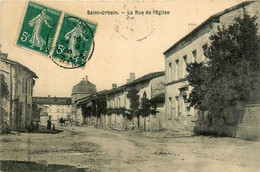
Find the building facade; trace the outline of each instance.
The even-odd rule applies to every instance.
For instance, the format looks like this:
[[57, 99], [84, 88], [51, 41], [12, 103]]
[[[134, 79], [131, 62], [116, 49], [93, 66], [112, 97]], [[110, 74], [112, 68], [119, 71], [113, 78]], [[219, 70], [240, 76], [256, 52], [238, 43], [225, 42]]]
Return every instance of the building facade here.
[[73, 86], [71, 95], [72, 105], [72, 109], [71, 111], [73, 120], [78, 121], [82, 121], [83, 119], [81, 113], [82, 113], [80, 108], [78, 108], [76, 102], [80, 99], [96, 93], [97, 92], [96, 87], [96, 85], [95, 85], [88, 80], [88, 76], [87, 76], [81, 80], [77, 85]]
[[57, 125], [59, 120], [60, 119], [62, 118], [69, 121], [72, 115], [71, 110], [72, 105], [71, 104], [71, 98], [69, 97], [53, 97], [49, 96], [47, 97], [33, 97], [33, 103], [46, 107], [46, 112], [48, 113], [42, 113], [41, 115], [41, 119], [40, 123], [44, 125], [46, 125], [46, 114], [48, 115], [48, 119], [50, 116], [53, 124]]
[[[88, 125], [92, 125], [99, 126], [105, 128], [110, 128], [120, 130], [134, 129], [149, 130], [159, 130], [165, 128], [164, 121], [164, 108], [164, 98], [163, 100], [157, 97], [164, 96], [165, 85], [165, 81], [164, 72], [154, 72], [141, 77], [136, 80], [134, 74], [130, 72], [130, 77], [127, 81], [127, 83], [119, 87], [116, 86], [116, 84], [112, 84], [112, 90], [106, 90], [87, 96], [76, 101], [78, 109], [85, 118], [85, 123]], [[154, 109], [156, 109], [154, 115], [150, 114], [145, 117], [140, 116], [138, 120], [137, 116], [128, 118], [126, 114], [131, 109], [130, 104], [130, 100], [128, 96], [129, 90], [135, 89], [139, 98], [138, 102], [139, 102], [138, 110], [142, 108], [142, 102], [146, 97], [149, 101], [153, 99], [152, 104]], [[101, 109], [99, 105], [104, 106], [107, 108], [102, 107]]]
[[28, 68], [17, 62], [11, 60], [7, 58], [8, 55], [0, 52], [1, 56], [0, 61], [1, 59], [1, 87], [5, 82], [8, 91], [4, 93], [1, 88], [1, 93], [2, 95], [8, 93], [8, 96], [4, 98], [1, 97], [1, 105], [3, 109], [1, 116], [1, 124], [4, 120], [8, 126], [9, 125], [10, 129], [15, 130], [24, 130], [30, 129], [32, 122], [32, 104], [33, 88], [35, 84], [35, 79], [39, 78], [35, 73]]
[[[242, 17], [245, 10], [250, 16], [259, 15], [259, 2], [244, 2], [214, 15], [209, 18], [190, 32], [167, 50], [164, 52], [165, 58], [166, 84], [166, 89], [165, 100], [166, 106], [165, 108], [167, 120], [167, 128], [172, 129], [179, 128], [188, 129], [192, 130], [193, 127], [197, 118], [197, 110], [191, 107], [188, 102], [189, 94], [192, 89], [189, 85], [187, 78], [187, 73], [186, 68], [187, 64], [195, 61], [200, 62], [207, 60], [204, 53], [210, 45], [210, 36], [216, 34], [218, 26], [225, 25], [229, 25], [234, 22], [234, 18], [239, 16]], [[258, 20], [259, 23], [259, 16]]]

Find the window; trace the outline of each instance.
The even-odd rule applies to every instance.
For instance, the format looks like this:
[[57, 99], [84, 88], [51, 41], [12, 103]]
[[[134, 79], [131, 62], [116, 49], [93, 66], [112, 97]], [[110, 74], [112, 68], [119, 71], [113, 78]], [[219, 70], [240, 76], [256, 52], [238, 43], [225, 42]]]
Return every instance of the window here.
[[186, 73], [187, 59], [187, 55], [183, 56], [183, 77], [186, 77], [187, 71]]
[[208, 47], [208, 45], [206, 44], [202, 46], [204, 59], [208, 58], [205, 56], [205, 53], [207, 53]]
[[196, 62], [197, 60], [197, 53], [195, 49], [193, 52], [192, 50], [192, 62]]
[[120, 97], [119, 99], [118, 97], [117, 102], [117, 107], [121, 107]]
[[24, 78], [22, 78], [22, 93], [26, 93], [26, 79]]
[[172, 97], [169, 97], [168, 100], [168, 119], [171, 120], [172, 118]]
[[179, 65], [178, 67], [179, 63], [179, 60], [176, 60], [175, 63], [176, 68], [175, 69], [175, 76], [176, 80], [179, 79]]
[[64, 108], [61, 108], [61, 112], [64, 113]]
[[178, 118], [179, 108], [178, 104], [179, 98], [180, 97], [176, 96], [175, 107], [175, 109], [176, 113], [175, 111], [176, 117], [177, 120]]
[[172, 63], [169, 63], [168, 66], [168, 82], [171, 82], [172, 80]]
[[57, 112], [59, 113], [60, 112], [60, 108], [57, 108]]
[[115, 99], [113, 99], [112, 102], [112, 108], [116, 107], [115, 106]]

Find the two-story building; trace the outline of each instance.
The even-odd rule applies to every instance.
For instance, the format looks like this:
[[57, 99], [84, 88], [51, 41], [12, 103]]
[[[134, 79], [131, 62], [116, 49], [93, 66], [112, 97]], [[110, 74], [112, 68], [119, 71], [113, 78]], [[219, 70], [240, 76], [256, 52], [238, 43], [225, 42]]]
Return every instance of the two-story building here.
[[[58, 97], [54, 96], [54, 97], [49, 96], [47, 97], [33, 97], [33, 103], [46, 107], [46, 112], [48, 113], [41, 113], [41, 119], [40, 123], [43, 125], [46, 125], [46, 118], [48, 119], [50, 116], [53, 123], [57, 125], [60, 118], [61, 119], [62, 118], [66, 120], [70, 120], [72, 114], [71, 111], [71, 106], [72, 108], [71, 102], [71, 98], [69, 97]], [[48, 117], [45, 116], [48, 115]]]
[[[192, 89], [189, 85], [186, 77], [187, 75], [186, 67], [187, 63], [196, 62], [194, 61], [201, 62], [207, 60], [204, 53], [210, 45], [210, 36], [215, 34], [217, 31], [217, 27], [221, 25], [228, 25], [234, 23], [234, 18], [239, 16], [242, 17], [244, 10], [250, 15], [252, 16], [256, 15], [259, 16], [259, 2], [243, 2], [233, 7], [229, 8], [210, 17], [174, 44], [168, 49], [164, 52], [165, 58], [166, 84], [166, 92], [165, 96], [167, 124], [167, 129], [181, 128], [185, 128], [192, 129], [195, 123], [197, 116], [197, 110], [191, 107], [187, 100]], [[259, 22], [259, 17], [257, 18], [258, 22]]]
[[[4, 81], [8, 91], [4, 93], [1, 88], [1, 122], [5, 122], [12, 130], [21, 130], [30, 129], [32, 122], [32, 104], [33, 88], [35, 84], [35, 79], [39, 78], [35, 73], [25, 66], [17, 62], [11, 60], [7, 58], [8, 54], [0, 52], [1, 56], [0, 58], [1, 64], [0, 63], [1, 69], [1, 87]], [[9, 96], [2, 98], [2, 97], [5, 93]], [[1, 123], [1, 128], [3, 126]]]
[[[165, 72], [153, 72], [155, 73], [150, 73], [141, 77], [136, 79], [133, 77], [133, 73], [130, 74], [130, 78], [128, 79], [126, 84], [116, 88], [114, 84], [113, 88], [107, 93], [107, 107], [109, 113], [109, 109], [116, 109], [117, 113], [113, 113], [109, 115], [109, 119], [105, 121], [109, 121], [109, 127], [117, 129], [123, 129], [138, 128], [144, 130], [157, 130], [165, 128], [164, 121], [164, 101], [156, 101], [159, 99], [154, 99], [152, 99], [160, 95], [164, 94], [165, 86]], [[139, 116], [139, 120], [136, 116], [131, 119], [127, 119], [124, 115], [117, 112], [121, 109], [126, 109], [127, 110], [131, 109], [130, 104], [131, 103], [128, 94], [131, 89], [135, 89], [139, 98], [139, 105], [138, 109], [142, 109], [142, 101], [146, 98], [149, 100], [153, 100], [153, 107], [156, 108], [156, 114], [150, 114], [146, 117]]]

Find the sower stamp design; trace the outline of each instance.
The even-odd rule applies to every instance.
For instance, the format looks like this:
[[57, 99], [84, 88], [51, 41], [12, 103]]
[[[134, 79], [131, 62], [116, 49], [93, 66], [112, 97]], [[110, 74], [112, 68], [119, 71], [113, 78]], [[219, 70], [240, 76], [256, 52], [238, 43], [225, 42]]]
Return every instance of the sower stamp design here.
[[52, 57], [57, 60], [61, 61], [63, 63], [67, 63], [67, 65], [73, 67], [71, 68], [80, 67], [84, 67], [86, 62], [90, 59], [93, 52], [94, 46], [94, 40], [93, 40], [97, 25], [81, 19], [65, 14], [56, 44], [54, 50]]
[[17, 42], [17, 46], [18, 45], [25, 48], [42, 53], [45, 55], [49, 55], [49, 51], [54, 39], [55, 34], [57, 26], [57, 24], [60, 18], [61, 12], [32, 2], [29, 2], [22, 26], [20, 32]]

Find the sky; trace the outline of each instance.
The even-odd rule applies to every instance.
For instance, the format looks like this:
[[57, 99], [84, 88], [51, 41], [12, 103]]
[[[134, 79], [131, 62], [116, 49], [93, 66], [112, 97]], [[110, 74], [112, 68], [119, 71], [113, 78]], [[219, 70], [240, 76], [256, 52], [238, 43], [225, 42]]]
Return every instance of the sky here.
[[[119, 1], [115, 2], [79, 1], [36, 1], [36, 3], [62, 11], [78, 17], [98, 24], [94, 38], [95, 42], [95, 46], [94, 53], [90, 61], [88, 61], [84, 69], [65, 69], [58, 66], [48, 57], [21, 47], [16, 45], [17, 39], [23, 19], [25, 10], [27, 5], [27, 1], [1, 1], [0, 18], [1, 16], [0, 42], [2, 46], [1, 51], [8, 54], [8, 58], [16, 61], [28, 67], [38, 75], [34, 89], [34, 96], [71, 96], [72, 87], [78, 83], [87, 75], [89, 81], [96, 85], [98, 91], [112, 88], [112, 83], [117, 83], [118, 86], [125, 84], [129, 77], [129, 73], [135, 73], [136, 78], [140, 77], [151, 72], [164, 71], [165, 67], [165, 59], [163, 53], [172, 45], [188, 33], [190, 23], [198, 25], [214, 14], [233, 6], [241, 2], [240, 0], [207, 0], [195, 1], [187, 0], [183, 1], [126, 2]], [[92, 10], [118, 11], [120, 15], [91, 15], [87, 12]], [[169, 14], [158, 15], [152, 11], [157, 10], [162, 12], [169, 11]], [[151, 11], [150, 15], [142, 15], [142, 12]], [[135, 13], [137, 9], [138, 14]]]

